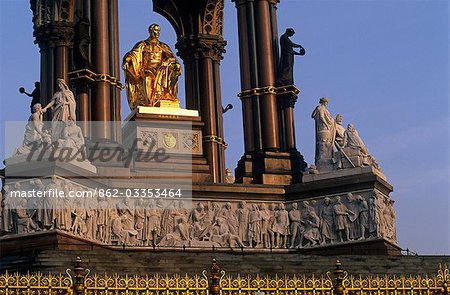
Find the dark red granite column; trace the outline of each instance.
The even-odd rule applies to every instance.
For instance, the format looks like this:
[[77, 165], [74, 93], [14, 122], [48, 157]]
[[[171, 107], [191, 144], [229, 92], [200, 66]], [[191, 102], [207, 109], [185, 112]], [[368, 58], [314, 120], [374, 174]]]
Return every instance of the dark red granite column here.
[[[98, 74], [109, 74], [109, 46], [108, 23], [108, 0], [96, 0], [92, 2], [92, 50], [92, 63], [94, 72]], [[98, 139], [111, 140], [111, 131], [109, 122], [111, 121], [111, 109], [110, 84], [105, 81], [99, 81], [94, 84], [91, 102], [91, 112], [93, 121], [97, 121], [95, 128], [92, 128], [92, 138]]]
[[[112, 76], [120, 80], [120, 67], [119, 44], [119, 35], [118, 12], [118, 0], [109, 0], [109, 23], [110, 31], [109, 29], [110, 47], [110, 72]], [[118, 142], [121, 142], [121, 102], [120, 89], [115, 85], [111, 85], [111, 91], [112, 103], [113, 107], [111, 107], [111, 120], [116, 122], [112, 126], [113, 128], [113, 139]]]
[[[248, 37], [247, 14], [244, 1], [236, 1], [238, 24], [239, 50], [240, 60], [241, 92], [252, 88], [251, 78], [250, 61], [248, 41], [249, 35]], [[255, 151], [255, 139], [252, 104], [252, 96], [241, 96], [244, 131], [244, 150], [246, 154]]]
[[278, 116], [276, 94], [270, 91], [267, 87], [275, 87], [275, 71], [273, 55], [272, 32], [270, 21], [270, 10], [269, 1], [255, 1], [255, 17], [256, 39], [258, 67], [259, 88], [264, 88], [266, 89], [260, 97], [260, 104], [262, 135], [262, 146], [263, 150], [279, 150], [280, 146]]

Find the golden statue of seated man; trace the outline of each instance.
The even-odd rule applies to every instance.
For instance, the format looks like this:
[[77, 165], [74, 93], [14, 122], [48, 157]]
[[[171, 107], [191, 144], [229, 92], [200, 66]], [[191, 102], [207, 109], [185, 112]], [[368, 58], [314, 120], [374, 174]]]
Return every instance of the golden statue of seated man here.
[[163, 102], [169, 102], [169, 105], [179, 106], [179, 99], [177, 98], [178, 86], [178, 78], [181, 74], [181, 67], [175, 55], [167, 44], [159, 41], [160, 31], [160, 26], [156, 24], [152, 24], [149, 28], [149, 38], [136, 44], [131, 51], [124, 56], [122, 67], [125, 73], [128, 102], [131, 110], [135, 109], [139, 106], [146, 106], [153, 107], [163, 105]]

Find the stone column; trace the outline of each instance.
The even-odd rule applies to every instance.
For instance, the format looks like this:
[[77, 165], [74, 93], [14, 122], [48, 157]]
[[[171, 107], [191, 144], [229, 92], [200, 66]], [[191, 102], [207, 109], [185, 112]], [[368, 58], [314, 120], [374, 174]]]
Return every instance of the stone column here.
[[[69, 79], [68, 75], [69, 69], [69, 50], [73, 45], [73, 37], [74, 33], [73, 28], [73, 23], [65, 23], [56, 22], [38, 27], [35, 27], [34, 35], [40, 48], [41, 60], [41, 74], [40, 72], [42, 106], [45, 106], [51, 99], [54, 93], [55, 79], [62, 78], [69, 84]], [[51, 111], [45, 114], [46, 121], [51, 119]]]
[[[109, 66], [109, 54], [108, 15], [108, 0], [96, 0], [91, 2], [92, 6], [92, 16], [91, 20], [92, 24], [92, 44], [91, 48], [92, 56], [92, 64], [94, 72], [100, 75], [105, 74], [109, 74], [110, 67]], [[95, 128], [92, 128], [92, 138], [94, 139], [111, 140], [111, 130], [110, 126], [111, 116], [111, 108], [110, 85], [106, 80], [94, 82], [91, 102], [91, 107], [92, 121], [97, 121]]]
[[[243, 91], [256, 87], [256, 81], [252, 81], [252, 77], [256, 76], [251, 72], [256, 72], [256, 65], [254, 59], [250, 59], [249, 45], [250, 46], [248, 29], [252, 29], [247, 26], [247, 11], [244, 1], [236, 1], [237, 14], [238, 20], [238, 31], [239, 43], [240, 65], [241, 91]], [[245, 154], [255, 151], [258, 140], [256, 140], [256, 133], [259, 138], [259, 130], [255, 130], [253, 107], [253, 96], [241, 96], [244, 131], [244, 150]]]
[[[110, 57], [109, 55], [110, 63], [110, 70], [111, 76], [119, 80], [120, 80], [120, 72], [121, 68], [120, 66], [119, 43], [119, 35], [118, 12], [118, 0], [109, 0], [109, 27]], [[111, 85], [111, 99], [112, 103], [111, 112], [111, 121], [115, 121], [113, 128], [113, 139], [118, 142], [121, 142], [121, 103], [120, 88], [116, 85]]]
[[294, 114], [294, 107], [297, 99], [297, 95], [288, 95], [279, 99], [282, 99], [281, 105], [283, 116], [283, 129], [284, 133], [282, 137], [284, 138], [283, 146], [284, 150], [289, 151], [296, 150], [295, 129]]
[[238, 19], [241, 72], [241, 97], [243, 105], [244, 122], [248, 125], [244, 125], [244, 134], [246, 146], [246, 153], [257, 151], [276, 151], [280, 149], [279, 118], [277, 102], [275, 90], [275, 78], [277, 49], [274, 49], [276, 37], [276, 23], [272, 25], [272, 19], [276, 22], [273, 1], [267, 0], [234, 0], [237, 9]]
[[212, 182], [222, 182], [225, 174], [224, 157], [225, 144], [223, 140], [222, 106], [220, 88], [220, 62], [226, 43], [220, 36], [204, 36], [195, 37], [180, 37], [176, 45], [178, 51], [178, 55], [182, 58], [185, 65], [186, 95], [187, 107], [199, 110], [200, 114], [205, 125], [202, 130], [203, 134], [203, 145], [204, 153], [210, 167]]
[[278, 117], [276, 95], [273, 88], [275, 85], [275, 62], [273, 56], [272, 31], [270, 21], [270, 10], [269, 1], [264, 1], [260, 0], [255, 2], [255, 17], [256, 39], [258, 67], [259, 88], [267, 88], [262, 93], [260, 97], [261, 126], [262, 128], [262, 150], [279, 150], [280, 148]]

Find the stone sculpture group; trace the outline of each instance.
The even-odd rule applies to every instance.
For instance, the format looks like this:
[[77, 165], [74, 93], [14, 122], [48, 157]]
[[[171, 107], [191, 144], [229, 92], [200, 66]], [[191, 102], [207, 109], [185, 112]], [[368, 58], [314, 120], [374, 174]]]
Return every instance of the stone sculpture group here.
[[347, 129], [342, 126], [343, 116], [339, 113], [334, 120], [327, 108], [329, 102], [328, 98], [324, 97], [319, 100], [319, 105], [316, 107], [311, 116], [315, 121], [316, 146], [315, 155], [315, 164], [310, 170], [311, 173], [318, 173], [329, 172], [337, 169], [350, 168], [365, 166], [371, 166], [379, 170], [381, 170], [377, 162], [374, 157], [370, 155], [365, 145], [353, 124], [348, 124]]

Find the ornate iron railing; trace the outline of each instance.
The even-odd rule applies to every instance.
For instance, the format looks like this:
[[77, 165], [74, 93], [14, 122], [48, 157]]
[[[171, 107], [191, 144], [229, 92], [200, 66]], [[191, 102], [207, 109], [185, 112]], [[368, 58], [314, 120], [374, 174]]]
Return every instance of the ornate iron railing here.
[[5, 273], [0, 275], [0, 295], [155, 295], [179, 295], [183, 294], [196, 295], [269, 295], [287, 294], [298, 295], [411, 295], [419, 294], [424, 295], [442, 294], [446, 295], [450, 294], [450, 272], [448, 266], [439, 266], [437, 275], [429, 276], [356, 276], [350, 275], [341, 268], [341, 263], [337, 260], [334, 272], [328, 272], [322, 275], [266, 276], [231, 276], [220, 270], [214, 259], [209, 276], [207, 271], [203, 271], [200, 275], [129, 275], [105, 275], [92, 274], [81, 266], [81, 259], [77, 258], [76, 265], [73, 271], [68, 269], [65, 274], [13, 274]]

